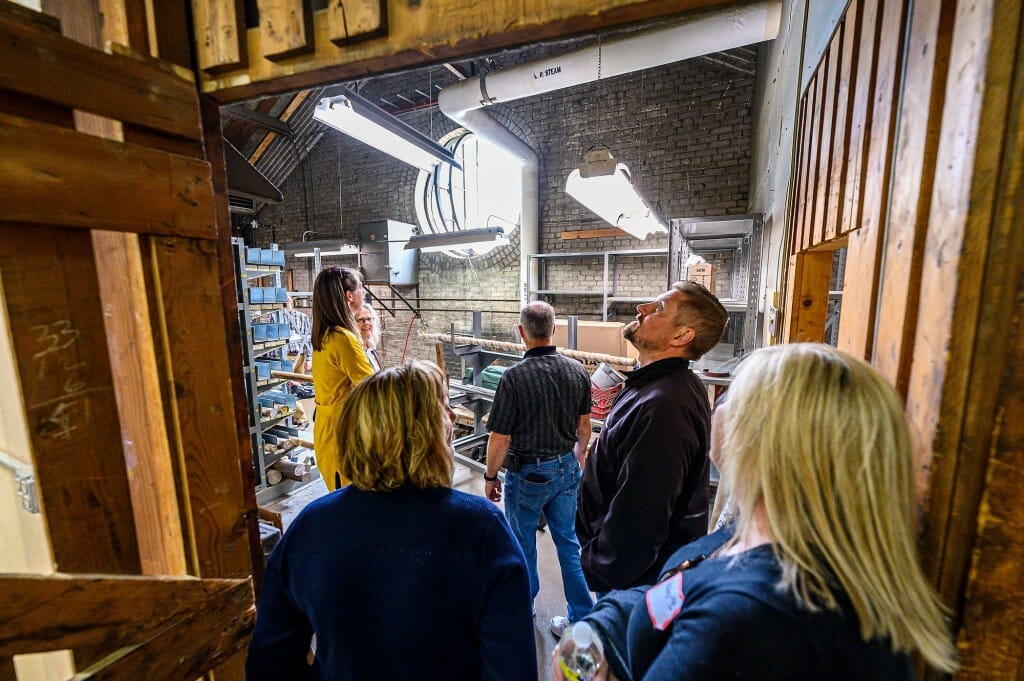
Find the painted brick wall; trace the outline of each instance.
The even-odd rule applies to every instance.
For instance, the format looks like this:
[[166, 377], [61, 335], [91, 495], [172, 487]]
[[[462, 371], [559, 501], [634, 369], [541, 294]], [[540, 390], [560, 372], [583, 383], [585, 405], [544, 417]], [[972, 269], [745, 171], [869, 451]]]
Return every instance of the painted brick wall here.
[[[668, 237], [562, 240], [561, 232], [608, 227], [563, 192], [566, 177], [591, 146], [604, 144], [631, 169], [635, 183], [666, 219], [747, 212], [754, 77], [725, 66], [696, 59], [491, 107], [490, 112], [538, 150], [541, 162], [540, 209], [542, 253], [666, 248]], [[387, 218], [416, 224], [415, 187], [418, 171], [343, 135], [329, 131], [282, 186], [285, 202], [265, 207], [257, 217], [262, 226], [256, 236], [258, 243], [299, 241], [305, 230], [354, 239], [359, 222]], [[473, 308], [483, 310], [484, 335], [510, 341], [518, 310], [518, 238], [509, 245], [469, 261], [438, 254], [420, 254], [419, 298], [423, 322], [413, 324], [405, 355], [433, 359], [434, 347], [416, 338], [419, 329], [446, 334], [454, 323], [457, 332], [469, 332]], [[660, 257], [616, 257], [614, 283], [616, 297], [657, 296], [667, 284], [667, 259]], [[592, 291], [599, 295], [603, 282], [602, 258], [550, 260], [541, 288]], [[383, 313], [385, 363], [400, 361], [412, 315], [398, 301], [396, 317]], [[400, 91], [411, 84], [425, 90], [441, 79], [440, 66], [372, 81], [368, 88]], [[403, 121], [437, 139], [455, 127], [434, 106], [400, 115]], [[559, 315], [577, 314], [584, 319], [601, 319], [601, 296], [552, 297]], [[311, 266], [307, 261], [294, 267], [294, 288], [308, 291]], [[612, 306], [610, 319], [627, 319], [635, 315], [633, 303], [618, 303]], [[354, 266], [353, 256], [324, 262]], [[415, 288], [400, 289], [403, 296], [416, 298]], [[506, 62], [521, 61], [531, 56], [524, 51]], [[392, 306], [387, 289], [375, 291]]]

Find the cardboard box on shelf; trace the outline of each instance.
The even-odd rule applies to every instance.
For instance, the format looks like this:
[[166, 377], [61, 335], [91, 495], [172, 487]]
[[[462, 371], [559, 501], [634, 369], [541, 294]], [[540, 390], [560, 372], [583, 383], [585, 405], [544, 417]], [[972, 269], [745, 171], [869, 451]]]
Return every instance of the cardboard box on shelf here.
[[[577, 325], [578, 349], [585, 352], [598, 353], [634, 359], [638, 357], [637, 349], [622, 337], [623, 322], [614, 322], [585, 321], [580, 320]], [[567, 323], [564, 319], [556, 320], [555, 332], [552, 341], [557, 347], [566, 347], [568, 338], [567, 329]]]
[[693, 265], [688, 268], [688, 280], [698, 282], [714, 294], [715, 291], [715, 285], [719, 267], [708, 263], [702, 263]]

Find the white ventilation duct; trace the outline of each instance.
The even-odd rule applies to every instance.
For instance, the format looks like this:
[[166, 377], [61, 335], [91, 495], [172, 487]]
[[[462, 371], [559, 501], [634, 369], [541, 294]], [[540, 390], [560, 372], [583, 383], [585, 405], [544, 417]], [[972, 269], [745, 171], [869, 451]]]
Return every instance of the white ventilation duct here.
[[510, 153], [522, 162], [523, 204], [520, 229], [521, 261], [520, 298], [525, 305], [528, 284], [536, 289], [536, 281], [527, 282], [526, 275], [529, 256], [538, 252], [538, 161], [536, 152], [517, 136], [483, 111], [483, 107], [684, 60], [699, 56], [774, 39], [778, 32], [781, 14], [781, 2], [774, 0], [743, 5], [697, 15], [682, 23], [610, 41], [565, 54], [545, 58], [480, 77], [464, 80], [444, 88], [437, 98], [440, 110], [458, 124]]

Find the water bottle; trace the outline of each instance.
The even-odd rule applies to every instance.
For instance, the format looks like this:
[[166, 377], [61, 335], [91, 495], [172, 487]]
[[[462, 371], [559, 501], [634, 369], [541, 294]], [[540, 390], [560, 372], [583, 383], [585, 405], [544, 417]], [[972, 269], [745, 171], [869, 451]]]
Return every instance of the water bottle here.
[[566, 681], [590, 681], [595, 679], [604, 662], [604, 655], [602, 643], [592, 627], [583, 620], [574, 624], [568, 637], [564, 637], [559, 647], [559, 667]]

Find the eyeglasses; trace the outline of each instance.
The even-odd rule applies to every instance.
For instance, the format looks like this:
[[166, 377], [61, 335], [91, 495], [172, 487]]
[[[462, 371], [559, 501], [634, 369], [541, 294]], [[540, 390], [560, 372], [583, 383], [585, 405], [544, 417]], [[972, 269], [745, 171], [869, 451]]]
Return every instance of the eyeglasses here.
[[372, 322], [374, 318], [370, 317], [357, 317], [356, 316], [355, 321], [360, 324]]

